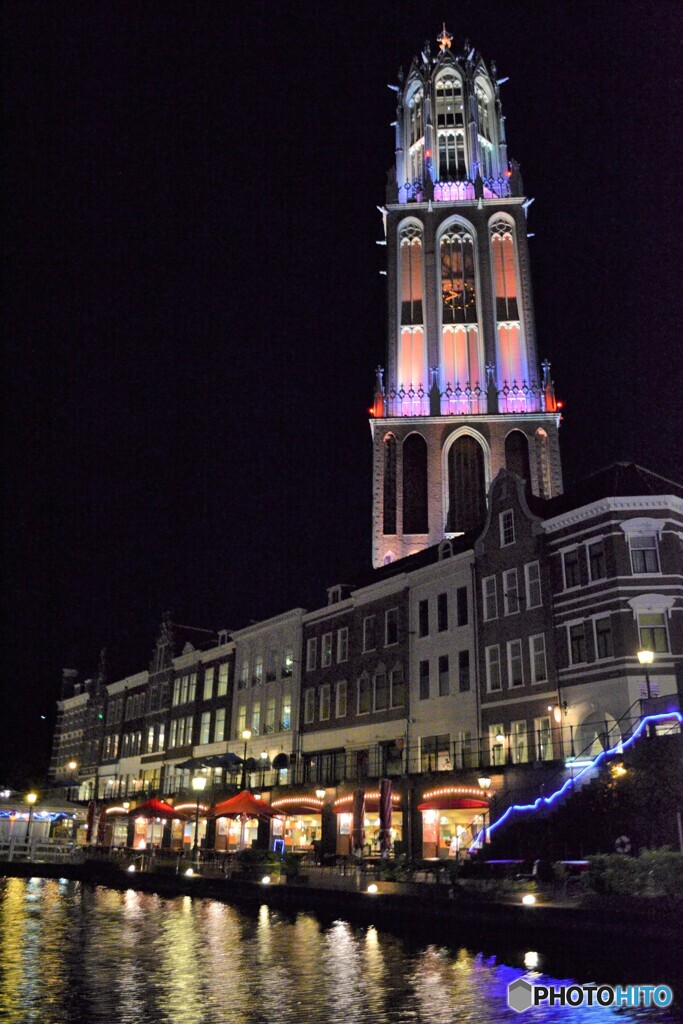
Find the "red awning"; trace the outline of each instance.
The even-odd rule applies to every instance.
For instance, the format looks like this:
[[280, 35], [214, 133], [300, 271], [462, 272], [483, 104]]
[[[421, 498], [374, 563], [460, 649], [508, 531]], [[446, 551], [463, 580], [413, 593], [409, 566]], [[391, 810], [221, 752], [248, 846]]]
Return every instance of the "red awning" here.
[[[380, 794], [377, 792], [365, 793], [365, 813], [379, 813]], [[334, 813], [352, 813], [353, 805], [351, 795], [345, 799], [342, 798], [336, 801], [333, 808]], [[392, 794], [392, 808], [393, 812], [401, 811], [401, 802], [400, 797], [396, 794]]]
[[156, 818], [180, 818], [184, 816], [172, 806], [164, 801], [157, 798], [152, 798], [144, 803], [128, 811], [126, 816], [135, 818], [140, 817], [149, 819]]
[[238, 817], [242, 815], [249, 817], [257, 817], [268, 818], [276, 816], [281, 816], [286, 812], [275, 810], [261, 800], [257, 800], [251, 792], [245, 790], [215, 806], [208, 812], [208, 816], [215, 817]]
[[472, 798], [448, 796], [440, 796], [419, 804], [416, 810], [421, 811], [433, 810], [437, 811], [444, 810], [475, 809], [488, 808], [488, 802], [484, 800], [477, 800]]

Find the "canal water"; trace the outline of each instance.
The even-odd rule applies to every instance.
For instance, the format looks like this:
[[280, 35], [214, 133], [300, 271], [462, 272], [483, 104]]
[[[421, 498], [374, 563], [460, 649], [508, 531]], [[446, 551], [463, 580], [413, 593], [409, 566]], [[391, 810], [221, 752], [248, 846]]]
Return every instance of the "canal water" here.
[[[417, 918], [388, 932], [338, 919], [322, 919], [308, 912], [289, 916], [263, 906], [252, 912], [213, 900], [163, 897], [128, 890], [121, 892], [75, 882], [35, 879], [0, 879], [0, 1020], [9, 1024], [306, 1024], [449, 1024], [489, 1022], [569, 1021], [578, 1024], [681, 1021], [675, 978], [656, 977], [658, 958], [643, 953], [630, 966], [615, 942], [601, 943], [602, 952], [568, 951], [562, 942], [535, 941], [533, 949], [497, 935], [475, 940], [454, 930], [445, 938], [421, 929]], [[667, 1010], [616, 1010], [600, 1008], [538, 1008], [518, 1015], [506, 1007], [508, 982], [526, 973], [542, 983], [573, 980], [598, 983], [675, 982], [675, 1004]]]

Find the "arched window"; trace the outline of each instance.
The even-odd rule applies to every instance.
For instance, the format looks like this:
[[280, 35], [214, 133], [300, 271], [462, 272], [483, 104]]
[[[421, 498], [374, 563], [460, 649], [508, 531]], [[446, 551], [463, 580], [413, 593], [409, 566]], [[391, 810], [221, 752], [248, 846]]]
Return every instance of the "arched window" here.
[[469, 435], [462, 435], [455, 440], [448, 452], [448, 513], [446, 525], [446, 533], [458, 533], [465, 532], [481, 524], [486, 514], [486, 485], [484, 455], [482, 447], [475, 438]]
[[396, 464], [397, 454], [395, 437], [389, 433], [384, 442], [384, 470], [383, 493], [383, 534], [392, 535], [396, 534], [397, 479], [396, 472]]
[[421, 88], [413, 92], [408, 101], [407, 108], [407, 155], [408, 161], [407, 168], [410, 181], [423, 181], [424, 133], [424, 98]]
[[[521, 385], [527, 378], [527, 367], [518, 300], [516, 253], [516, 245], [513, 227], [508, 220], [500, 219], [491, 224], [491, 243], [496, 309], [498, 353], [499, 386], [516, 384]], [[514, 411], [510, 408], [502, 411]]]
[[481, 81], [476, 84], [475, 89], [477, 107], [478, 137], [480, 156], [480, 171], [481, 177], [487, 179], [493, 176], [495, 168], [494, 153], [495, 140], [493, 107], [488, 91]]
[[440, 242], [441, 279], [442, 295], [441, 308], [442, 330], [442, 363], [445, 384], [464, 386], [469, 383], [473, 386], [481, 380], [477, 303], [473, 236], [463, 225], [455, 225], [442, 235]]
[[435, 88], [436, 118], [438, 149], [438, 177], [439, 181], [462, 180], [467, 177], [467, 168], [465, 152], [465, 134], [462, 85], [460, 78], [448, 71], [438, 78]]
[[412, 432], [403, 442], [403, 534], [425, 534], [429, 531], [428, 514], [428, 489], [427, 444], [421, 435]]
[[531, 478], [528, 441], [525, 434], [518, 430], [512, 430], [505, 439], [505, 465], [508, 470], [515, 473], [527, 482], [527, 487], [530, 487]]
[[399, 235], [400, 282], [401, 307], [400, 316], [401, 329], [399, 363], [399, 384], [407, 388], [411, 386], [427, 385], [427, 376], [425, 370], [423, 304], [423, 289], [422, 230], [418, 225], [410, 223], [401, 227]]

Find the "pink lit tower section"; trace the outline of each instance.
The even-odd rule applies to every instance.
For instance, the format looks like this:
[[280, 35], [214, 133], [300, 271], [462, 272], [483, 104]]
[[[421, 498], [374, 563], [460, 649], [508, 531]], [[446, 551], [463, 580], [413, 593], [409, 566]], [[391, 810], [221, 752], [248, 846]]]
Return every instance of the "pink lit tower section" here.
[[381, 207], [386, 235], [388, 302], [387, 368], [378, 368], [371, 422], [374, 451], [373, 478], [373, 564], [377, 567], [479, 526], [485, 518], [488, 486], [502, 467], [520, 474], [533, 494], [549, 498], [563, 491], [558, 435], [560, 415], [547, 362], [538, 363], [525, 215], [532, 200], [525, 197], [518, 163], [509, 159], [497, 72], [466, 42], [460, 54], [454, 51], [452, 35], [443, 26], [435, 55], [427, 45], [392, 89], [397, 96], [395, 166], [389, 174], [386, 207]]

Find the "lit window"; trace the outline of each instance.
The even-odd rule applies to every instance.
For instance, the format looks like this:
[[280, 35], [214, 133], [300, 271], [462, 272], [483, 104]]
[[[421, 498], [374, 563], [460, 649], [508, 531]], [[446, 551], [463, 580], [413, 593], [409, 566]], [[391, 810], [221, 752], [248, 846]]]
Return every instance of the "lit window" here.
[[305, 690], [304, 701], [304, 724], [313, 724], [315, 717], [315, 691], [312, 687]]
[[613, 647], [611, 621], [611, 617], [608, 615], [594, 620], [596, 659], [604, 659], [613, 657]]
[[326, 684], [320, 687], [320, 720], [323, 721], [329, 720], [331, 711], [331, 688], [329, 684]]
[[219, 666], [219, 671], [217, 692], [217, 696], [224, 696], [227, 694], [228, 686], [228, 679], [229, 665], [226, 661]]
[[274, 697], [268, 699], [266, 706], [266, 712], [264, 726], [264, 734], [272, 734], [275, 730], [275, 723], [276, 701]]
[[500, 650], [499, 645], [493, 645], [485, 648], [486, 668], [487, 692], [493, 692], [501, 690], [502, 686], [501, 680], [500, 661]]
[[208, 744], [210, 741], [210, 726], [211, 712], [203, 712], [201, 717], [200, 732], [200, 744]]
[[226, 709], [224, 708], [218, 708], [216, 711], [213, 734], [213, 742], [220, 742], [224, 741]]
[[260, 701], [255, 701], [253, 705], [252, 714], [252, 721], [251, 730], [253, 735], [259, 735], [261, 730], [261, 705]]
[[238, 738], [241, 738], [242, 734], [246, 729], [246, 720], [247, 710], [246, 705], [243, 704], [238, 707], [237, 726], [237, 734]]
[[322, 638], [321, 653], [321, 667], [329, 667], [332, 663], [332, 648], [333, 634], [330, 632], [324, 634]]
[[256, 654], [254, 665], [254, 670], [253, 685], [260, 685], [263, 681], [264, 658], [262, 653]]
[[540, 634], [529, 637], [529, 642], [532, 684], [535, 684], [547, 681], [547, 668], [545, 638], [544, 634]]
[[550, 718], [546, 716], [534, 719], [534, 735], [537, 760], [551, 760], [553, 757], [552, 732]]
[[513, 763], [525, 763], [528, 759], [527, 732], [527, 725], [526, 720], [519, 720], [511, 722], [510, 744], [511, 746], [511, 757]]
[[520, 639], [507, 642], [508, 677], [510, 687], [519, 687], [524, 684], [522, 650], [522, 643]]
[[531, 608], [540, 606], [542, 602], [542, 595], [540, 573], [540, 567], [538, 562], [525, 564], [526, 599], [527, 603], [527, 608]]
[[484, 607], [484, 620], [489, 621], [498, 617], [497, 598], [496, 577], [492, 576], [484, 579], [482, 583]]
[[665, 615], [661, 613], [642, 612], [638, 614], [638, 624], [641, 649], [650, 650], [656, 653], [665, 653], [669, 651], [668, 639]]
[[282, 716], [281, 729], [288, 732], [291, 728], [291, 695], [284, 695], [282, 701]]
[[657, 546], [657, 537], [653, 534], [633, 535], [629, 538], [632, 570], [636, 574], [651, 574], [660, 572]]
[[205, 669], [204, 678], [204, 700], [212, 699], [214, 682], [215, 670], [214, 666], [210, 666]]
[[505, 615], [516, 614], [519, 610], [519, 600], [518, 577], [517, 569], [511, 569], [503, 572], [504, 608]]
[[317, 662], [317, 637], [312, 637], [307, 640], [307, 644], [306, 667], [307, 671], [311, 671], [315, 670]]
[[286, 645], [284, 649], [283, 669], [282, 672], [283, 677], [291, 677], [293, 670], [293, 647], [290, 645]]

